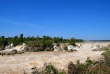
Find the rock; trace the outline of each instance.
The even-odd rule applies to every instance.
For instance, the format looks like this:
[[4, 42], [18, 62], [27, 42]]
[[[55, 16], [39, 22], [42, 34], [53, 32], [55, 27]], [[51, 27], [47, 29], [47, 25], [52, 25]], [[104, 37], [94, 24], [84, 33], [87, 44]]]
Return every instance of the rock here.
[[24, 50], [26, 46], [26, 44], [24, 42], [23, 44], [20, 48], [19, 50]]
[[54, 49], [54, 51], [63, 51], [60, 46], [55, 46]]
[[53, 45], [54, 51], [63, 51], [60, 44], [58, 43], [54, 43]]
[[96, 51], [101, 50], [101, 46], [99, 45], [95, 45], [91, 47], [93, 51]]
[[60, 46], [63, 51], [67, 51], [68, 49], [68, 44], [61, 44]]
[[76, 48], [74, 46], [73, 48], [73, 45], [68, 44], [70, 43], [61, 43], [59, 44], [54, 44], [54, 51], [78, 51], [74, 49]]
[[73, 49], [73, 45], [68, 45], [68, 50], [69, 50]]
[[15, 46], [11, 43], [12, 44], [10, 44], [4, 47], [7, 49], [9, 49]]
[[17, 54], [19, 52], [15, 49], [11, 51], [11, 54]]

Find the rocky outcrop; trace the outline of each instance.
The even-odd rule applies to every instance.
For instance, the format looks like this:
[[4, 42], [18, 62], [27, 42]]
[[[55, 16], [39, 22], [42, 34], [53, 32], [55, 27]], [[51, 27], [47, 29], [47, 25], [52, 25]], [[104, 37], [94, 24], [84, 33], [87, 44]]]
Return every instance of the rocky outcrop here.
[[76, 51], [75, 47], [74, 46], [69, 44], [70, 43], [63, 43], [57, 44], [58, 43], [54, 44], [53, 43], [54, 51]]
[[13, 48], [14, 46], [12, 43], [6, 46], [4, 47], [7, 49]]
[[19, 50], [25, 50], [23, 49], [27, 46], [25, 45], [27, 44], [23, 43], [20, 48]]
[[53, 48], [54, 46], [54, 51], [63, 51], [61, 47], [61, 46], [54, 45]]
[[99, 45], [94, 45], [91, 47], [93, 51], [96, 50], [100, 50], [101, 48], [101, 46]]

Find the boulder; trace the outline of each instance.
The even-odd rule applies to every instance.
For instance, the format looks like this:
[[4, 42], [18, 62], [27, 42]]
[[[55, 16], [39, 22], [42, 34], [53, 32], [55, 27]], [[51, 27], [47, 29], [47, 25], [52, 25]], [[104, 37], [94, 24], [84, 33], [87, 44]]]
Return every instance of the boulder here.
[[73, 45], [68, 45], [68, 50], [73, 50], [74, 46], [73, 48]]
[[54, 51], [63, 51], [60, 46], [55, 46], [54, 49]]
[[54, 43], [53, 45], [54, 51], [63, 51], [60, 44], [58, 43]]
[[60, 46], [63, 51], [67, 51], [68, 49], [68, 45], [66, 44], [61, 44]]

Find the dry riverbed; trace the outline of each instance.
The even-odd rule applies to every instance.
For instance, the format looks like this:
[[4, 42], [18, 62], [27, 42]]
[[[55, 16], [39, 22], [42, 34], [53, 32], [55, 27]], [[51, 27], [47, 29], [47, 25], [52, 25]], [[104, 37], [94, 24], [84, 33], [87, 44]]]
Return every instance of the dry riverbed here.
[[104, 57], [101, 54], [105, 51], [92, 51], [91, 49], [91, 45], [93, 44], [89, 43], [85, 43], [82, 48], [78, 48], [77, 51], [72, 52], [58, 51], [54, 51], [46, 52], [48, 51], [40, 52], [26, 52], [22, 54], [17, 54], [13, 56], [14, 55], [7, 55], [1, 56], [0, 54], [0, 74], [24, 74], [24, 70], [25, 72], [29, 72], [27, 73], [30, 74], [31, 70], [32, 67], [36, 66], [39, 70], [42, 69], [43, 66], [46, 62], [47, 64], [50, 63], [52, 64], [59, 69], [66, 69], [67, 66], [70, 61], [73, 61], [71, 62], [76, 63], [77, 60], [80, 60], [83, 64], [86, 61], [87, 57], [90, 57], [91, 60], [99, 60], [99, 59]]

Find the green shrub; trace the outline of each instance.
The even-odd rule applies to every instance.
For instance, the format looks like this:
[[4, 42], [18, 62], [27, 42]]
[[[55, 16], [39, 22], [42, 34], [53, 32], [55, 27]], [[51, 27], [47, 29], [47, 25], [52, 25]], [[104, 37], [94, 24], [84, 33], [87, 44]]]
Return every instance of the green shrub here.
[[93, 64], [93, 60], [92, 62], [89, 57], [87, 57], [86, 64], [87, 65], [92, 65]]
[[75, 42], [75, 38], [71, 38], [71, 40], [69, 42], [71, 45], [76, 46]]
[[51, 64], [49, 65], [45, 65], [45, 68], [44, 68], [42, 73], [45, 74], [58, 74], [58, 70], [52, 65]]
[[107, 51], [101, 54], [105, 57], [105, 62], [106, 66], [110, 67], [110, 50]]
[[91, 61], [90, 58], [87, 58], [87, 60], [84, 64], [80, 63], [79, 59], [77, 62], [77, 64], [75, 64], [72, 62], [69, 63], [67, 69], [68, 67], [68, 71], [61, 71], [56, 68], [51, 64], [47, 65], [48, 64], [45, 64], [43, 69], [40, 71], [38, 71], [36, 67], [33, 67], [32, 70], [33, 70], [32, 74], [110, 74], [110, 68], [104, 65], [103, 65], [101, 61]]
[[53, 45], [52, 47], [53, 41], [51, 40], [42, 40], [38, 41], [29, 41], [27, 44], [27, 48], [24, 49], [27, 51], [44, 51], [46, 48], [47, 51], [53, 49]]
[[5, 50], [5, 49], [4, 45], [0, 45], [0, 51]]

